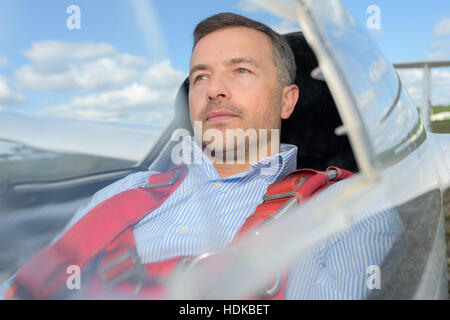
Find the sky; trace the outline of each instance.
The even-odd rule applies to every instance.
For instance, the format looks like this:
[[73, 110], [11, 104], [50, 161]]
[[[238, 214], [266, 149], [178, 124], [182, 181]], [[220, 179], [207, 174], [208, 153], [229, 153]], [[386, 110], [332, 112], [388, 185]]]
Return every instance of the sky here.
[[[176, 0], [57, 0], [0, 0], [0, 111], [16, 112], [36, 116], [105, 121], [122, 121], [150, 123], [167, 123], [171, 117], [171, 108], [177, 89], [187, 74], [192, 45], [192, 31], [197, 23], [208, 16], [219, 12], [228, 11], [242, 14], [265, 23], [282, 33], [298, 30], [298, 25], [260, 9], [250, 0], [209, 1], [205, 0], [180, 1]], [[379, 8], [379, 30], [368, 30], [391, 62], [423, 60], [450, 59], [450, 2], [446, 0], [421, 1], [391, 0], [343, 0], [344, 4], [361, 25], [365, 26], [373, 13], [367, 10], [371, 5]], [[433, 71], [433, 104], [450, 104], [450, 67]], [[421, 100], [422, 74], [420, 70], [401, 71], [402, 79], [416, 102]], [[79, 8], [79, 25], [73, 15], [76, 11], [67, 10], [74, 5]]]

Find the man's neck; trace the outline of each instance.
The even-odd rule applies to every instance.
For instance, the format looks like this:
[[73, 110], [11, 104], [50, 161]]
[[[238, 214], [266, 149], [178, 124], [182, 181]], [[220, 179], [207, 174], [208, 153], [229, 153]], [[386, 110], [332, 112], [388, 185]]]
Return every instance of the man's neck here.
[[[247, 155], [245, 159], [245, 163], [237, 162], [237, 161], [230, 163], [224, 162], [226, 163], [217, 163], [213, 161], [213, 164], [217, 171], [220, 177], [223, 178], [247, 171], [249, 170], [252, 164], [265, 158], [273, 156], [279, 152], [280, 143], [279, 142], [275, 148], [271, 148], [270, 142], [266, 145], [267, 151], [258, 154], [256, 161], [254, 156], [251, 163], [251, 158]], [[262, 157], [261, 158], [260, 154], [267, 155]]]
[[250, 169], [251, 165], [250, 163], [240, 164], [218, 164], [214, 163], [214, 167], [215, 167], [220, 177], [223, 178], [234, 175], [239, 173], [248, 171]]

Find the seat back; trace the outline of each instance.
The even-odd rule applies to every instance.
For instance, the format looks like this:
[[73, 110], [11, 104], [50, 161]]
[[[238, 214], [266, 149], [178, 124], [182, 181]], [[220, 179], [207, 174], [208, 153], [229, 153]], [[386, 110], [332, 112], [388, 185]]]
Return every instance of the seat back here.
[[293, 144], [299, 147], [297, 163], [298, 168], [310, 168], [318, 170], [324, 170], [329, 166], [336, 166], [354, 172], [359, 171], [347, 136], [339, 136], [335, 135], [335, 129], [343, 124], [326, 82], [312, 78], [311, 73], [318, 65], [315, 55], [301, 32], [297, 32], [284, 35], [293, 51], [297, 66], [296, 83], [300, 88], [299, 98], [293, 113], [288, 119], [282, 121], [281, 136], [281, 142]]

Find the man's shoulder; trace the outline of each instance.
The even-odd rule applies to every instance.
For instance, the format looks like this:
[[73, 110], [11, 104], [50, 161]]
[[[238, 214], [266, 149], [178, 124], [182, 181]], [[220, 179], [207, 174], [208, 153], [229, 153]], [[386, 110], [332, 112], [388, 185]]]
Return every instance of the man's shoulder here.
[[94, 197], [104, 198], [105, 197], [109, 198], [111, 196], [118, 193], [131, 189], [145, 186], [150, 176], [151, 176], [160, 172], [150, 171], [142, 171], [133, 173], [119, 180], [118, 180], [111, 184], [98, 191], [94, 195]]
[[159, 173], [154, 171], [142, 171], [133, 173], [111, 184], [96, 192], [92, 197], [91, 202], [88, 207], [93, 207], [98, 204], [124, 191], [132, 189], [146, 186], [147, 183], [150, 176]]
[[133, 173], [101, 189], [94, 194], [87, 205], [82, 207], [77, 210], [72, 218], [66, 226], [63, 231], [54, 241], [56, 241], [64, 233], [78, 221], [90, 211], [99, 204], [111, 198], [120, 193], [128, 190], [146, 186], [149, 176], [159, 173], [154, 171], [141, 171], [139, 172]]

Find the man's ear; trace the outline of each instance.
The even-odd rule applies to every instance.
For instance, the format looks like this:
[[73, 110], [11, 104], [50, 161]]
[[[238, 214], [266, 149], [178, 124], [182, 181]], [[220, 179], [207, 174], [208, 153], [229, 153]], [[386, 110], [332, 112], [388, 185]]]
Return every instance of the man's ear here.
[[297, 85], [293, 84], [292, 85], [286, 86], [283, 88], [282, 93], [282, 102], [281, 113], [280, 115], [281, 119], [288, 119], [294, 110], [296, 104], [298, 100], [299, 94], [299, 89]]

